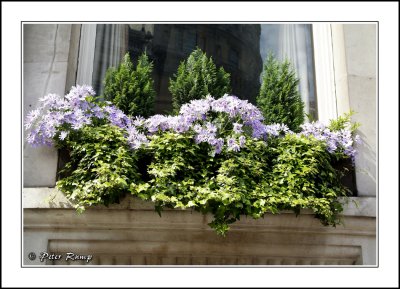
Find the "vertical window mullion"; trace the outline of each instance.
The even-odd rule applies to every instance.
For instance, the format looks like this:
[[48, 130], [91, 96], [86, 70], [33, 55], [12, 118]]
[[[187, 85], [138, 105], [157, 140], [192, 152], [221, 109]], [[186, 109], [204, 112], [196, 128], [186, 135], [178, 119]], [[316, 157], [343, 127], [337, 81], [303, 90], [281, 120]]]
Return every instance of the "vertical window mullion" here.
[[78, 61], [78, 68], [76, 84], [86, 84], [91, 85], [92, 83], [93, 68], [94, 60], [95, 49], [96, 37], [96, 32], [97, 24], [83, 24], [81, 30], [81, 36], [79, 52]]
[[332, 32], [331, 25], [327, 23], [317, 23], [312, 26], [313, 35], [314, 57], [316, 90], [318, 102], [318, 117], [321, 122], [326, 123], [331, 119], [337, 118], [337, 105], [335, 83], [334, 59], [333, 55]]

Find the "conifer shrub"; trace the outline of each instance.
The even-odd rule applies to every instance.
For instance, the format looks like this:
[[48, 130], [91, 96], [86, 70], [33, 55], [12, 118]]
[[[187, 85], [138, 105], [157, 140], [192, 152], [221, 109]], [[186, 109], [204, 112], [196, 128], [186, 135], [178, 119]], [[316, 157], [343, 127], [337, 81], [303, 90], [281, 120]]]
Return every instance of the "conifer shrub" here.
[[147, 117], [154, 113], [154, 100], [156, 93], [154, 89], [154, 82], [151, 76], [153, 68], [153, 64], [149, 60], [148, 56], [144, 53], [139, 57], [136, 67], [133, 64], [128, 53], [126, 53], [121, 64], [116, 68], [113, 67], [108, 69], [104, 81], [104, 98], [114, 104], [126, 114]]
[[187, 60], [180, 62], [177, 73], [170, 79], [169, 90], [172, 95], [172, 102], [174, 111], [177, 112], [182, 105], [192, 100], [205, 98], [209, 94], [216, 98], [218, 98], [231, 91], [230, 84], [230, 74], [225, 71], [223, 67], [217, 68], [212, 59], [212, 57], [208, 57], [201, 49], [197, 48], [190, 55]]
[[299, 79], [296, 75], [296, 73], [289, 60], [287, 59], [280, 63], [270, 52], [263, 67], [262, 82], [259, 95], [256, 100], [258, 106], [262, 112], [265, 119], [265, 123], [269, 124], [276, 123], [284, 123], [293, 131], [299, 131], [301, 125], [304, 121], [304, 104], [298, 89]]

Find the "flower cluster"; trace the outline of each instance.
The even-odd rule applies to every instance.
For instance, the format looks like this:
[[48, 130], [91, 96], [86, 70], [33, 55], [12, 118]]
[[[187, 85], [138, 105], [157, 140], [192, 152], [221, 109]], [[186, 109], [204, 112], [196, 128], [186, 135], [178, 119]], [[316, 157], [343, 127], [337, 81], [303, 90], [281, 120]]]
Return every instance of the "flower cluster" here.
[[215, 99], [210, 96], [207, 96], [206, 99], [193, 100], [189, 103], [182, 105], [179, 112], [179, 115], [183, 115], [187, 117], [188, 117], [188, 121], [193, 122], [197, 120], [205, 120], [207, 115], [211, 109], [211, 105]]
[[327, 149], [330, 153], [341, 152], [350, 157], [354, 160], [356, 154], [356, 150], [354, 147], [354, 143], [361, 143], [360, 138], [357, 134], [353, 139], [350, 129], [341, 129], [338, 131], [333, 131], [328, 127], [322, 123], [317, 121], [317, 122], [308, 123], [301, 125], [302, 130], [300, 134], [308, 136], [312, 136], [319, 140], [326, 142], [327, 146]]
[[237, 96], [224, 95], [222, 98], [212, 101], [211, 106], [213, 111], [218, 112], [228, 113], [230, 117], [233, 118], [237, 116], [241, 119], [246, 123], [250, 124], [254, 121], [262, 121], [263, 117], [261, 111], [257, 107], [250, 103], [246, 100], [242, 100], [236, 97]]
[[127, 138], [129, 144], [132, 149], [137, 149], [141, 147], [143, 145], [148, 143], [149, 141], [145, 134], [141, 133], [135, 126], [131, 126], [127, 128], [128, 135]]
[[225, 95], [219, 99], [208, 96], [204, 99], [194, 100], [182, 106], [177, 116], [171, 116], [155, 115], [149, 118], [145, 122], [145, 127], [150, 134], [160, 131], [172, 130], [177, 133], [183, 133], [189, 131], [194, 132], [194, 139], [196, 143], [206, 142], [214, 148], [214, 153], [220, 154], [225, 144], [228, 151], [239, 151], [245, 144], [246, 136], [249, 137], [245, 132], [246, 127], [250, 129], [251, 133], [251, 137], [261, 139], [266, 137], [268, 133], [273, 136], [277, 136], [280, 134], [274, 132], [281, 130], [288, 131], [287, 127], [278, 125], [269, 127], [262, 123], [263, 117], [258, 108], [246, 100], [241, 100], [235, 96]]
[[[220, 154], [225, 147], [227, 151], [238, 151], [245, 146], [246, 138], [266, 139], [270, 137], [278, 137], [294, 133], [284, 124], [274, 124], [264, 125], [261, 111], [255, 106], [246, 100], [242, 100], [233, 95], [226, 95], [218, 99], [208, 96], [204, 99], [194, 100], [182, 106], [178, 115], [174, 116], [155, 115], [146, 119], [139, 117], [131, 119], [119, 109], [107, 102], [102, 105], [92, 100], [96, 93], [89, 85], [74, 86], [69, 93], [63, 98], [55, 94], [49, 94], [39, 100], [40, 106], [26, 116], [25, 127], [30, 130], [27, 139], [28, 143], [34, 146], [41, 145], [52, 145], [55, 137], [64, 140], [68, 135], [70, 129], [78, 130], [85, 125], [91, 125], [93, 118], [105, 119], [110, 123], [126, 131], [126, 138], [132, 149], [136, 149], [149, 142], [148, 136], [169, 130], [178, 133], [192, 133], [195, 143], [208, 143], [214, 150], [214, 154]], [[336, 131], [331, 130], [325, 125], [319, 122], [302, 124], [300, 135], [312, 136], [319, 140], [326, 142], [328, 151], [332, 153], [341, 152], [354, 159], [356, 151], [353, 145], [359, 140], [359, 136], [355, 136], [354, 140], [350, 129], [343, 129]]]
[[132, 124], [132, 120], [120, 110], [114, 106], [109, 105], [101, 106], [89, 99], [95, 97], [95, 93], [92, 87], [85, 85], [73, 87], [64, 98], [55, 94], [49, 94], [44, 97], [39, 99], [40, 106], [28, 114], [25, 121], [25, 129], [31, 129], [27, 137], [27, 142], [33, 146], [44, 145], [53, 145], [54, 138], [58, 136], [59, 140], [64, 140], [68, 135], [70, 130], [79, 130], [85, 125], [91, 125], [93, 118], [102, 119], [107, 119], [110, 123], [127, 131], [128, 141], [132, 148], [137, 148], [142, 143], [148, 142], [146, 136], [138, 131]]
[[[43, 145], [53, 145], [53, 138], [54, 138], [62, 126], [71, 128], [77, 130], [83, 127], [83, 126], [91, 123], [91, 118], [93, 114], [99, 115], [100, 108], [96, 105], [86, 101], [86, 96], [94, 96], [95, 93], [91, 87], [86, 85], [82, 86], [73, 87], [69, 93], [63, 98], [56, 94], [49, 94], [39, 99], [40, 106], [28, 114], [25, 121], [25, 128], [30, 130], [27, 139], [28, 143], [34, 146]], [[59, 138], [62, 140], [68, 135], [68, 130], [66, 129], [60, 132]]]
[[177, 116], [166, 116], [157, 114], [151, 117], [144, 121], [144, 126], [146, 130], [147, 130], [149, 134], [153, 134], [159, 131], [163, 131], [170, 130], [174, 131], [178, 133], [183, 133], [189, 130], [192, 123], [188, 118], [181, 115]]
[[279, 136], [284, 135], [288, 133], [292, 133], [289, 129], [287, 125], [283, 124], [273, 124], [269, 125], [266, 125], [265, 128], [266, 133], [270, 136]]

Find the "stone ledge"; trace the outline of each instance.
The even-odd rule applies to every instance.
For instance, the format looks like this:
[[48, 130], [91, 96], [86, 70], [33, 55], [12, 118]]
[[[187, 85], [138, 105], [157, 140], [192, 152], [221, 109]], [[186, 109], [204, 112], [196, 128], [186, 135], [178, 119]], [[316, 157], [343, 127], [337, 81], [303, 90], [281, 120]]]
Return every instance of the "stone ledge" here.
[[[64, 194], [55, 188], [41, 187], [36, 188], [23, 188], [23, 209], [55, 209], [62, 208], [64, 209], [73, 208], [73, 204], [68, 200]], [[348, 203], [344, 205], [344, 210], [341, 215], [347, 216], [370, 217], [376, 217], [376, 197], [350, 197]], [[129, 195], [128, 195], [118, 204], [112, 204], [107, 207], [103, 205], [100, 205], [90, 208], [90, 210], [100, 210], [98, 209], [107, 210], [127, 210], [154, 211], [154, 203], [144, 201]], [[300, 214], [313, 214], [312, 210], [302, 210]], [[288, 213], [292, 214], [294, 212], [288, 211], [284, 211], [281, 213]], [[164, 209], [167, 211], [172, 209]]]
[[[218, 235], [207, 225], [214, 217], [210, 214], [204, 215], [193, 210], [165, 209], [161, 218], [154, 211], [153, 203], [143, 201], [131, 196], [124, 198], [120, 204], [114, 204], [108, 207], [100, 206], [88, 209], [82, 214], [77, 214], [72, 205], [62, 193], [52, 188], [30, 188], [23, 191], [24, 210], [23, 214], [24, 232], [24, 264], [30, 266], [45, 265], [38, 260], [32, 261], [27, 258], [29, 252], [42, 252], [48, 250], [62, 254], [70, 251], [81, 254], [93, 254], [94, 258], [90, 264], [84, 263], [80, 265], [204, 265], [329, 265], [376, 265], [376, 237], [375, 198], [351, 198], [359, 203], [357, 208], [351, 200], [345, 207], [342, 225], [335, 227], [325, 227], [312, 215], [310, 210], [303, 210], [297, 218], [293, 212], [286, 211], [279, 214], [268, 214], [264, 217], [256, 220], [244, 216], [232, 225], [225, 239]], [[47, 265], [77, 265], [76, 263], [54, 262], [48, 261]]]

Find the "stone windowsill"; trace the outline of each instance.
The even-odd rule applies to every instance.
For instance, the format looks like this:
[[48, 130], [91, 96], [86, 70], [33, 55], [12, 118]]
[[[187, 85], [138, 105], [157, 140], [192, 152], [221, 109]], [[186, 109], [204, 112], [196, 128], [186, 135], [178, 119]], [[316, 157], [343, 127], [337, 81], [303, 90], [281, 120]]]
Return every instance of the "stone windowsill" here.
[[[54, 188], [42, 187], [36, 188], [23, 188], [23, 209], [56, 209], [60, 208], [65, 209], [73, 208], [72, 204], [63, 193]], [[371, 217], [376, 217], [376, 197], [350, 197], [348, 203], [344, 205], [344, 210], [341, 215], [348, 216]], [[144, 201], [129, 195], [121, 200], [120, 204], [112, 204], [107, 207], [102, 205], [92, 207], [91, 209], [117, 209], [121, 210], [126, 209], [131, 210], [154, 211], [154, 203]], [[300, 214], [313, 214], [312, 210], [302, 210]], [[281, 213], [292, 213], [291, 211], [285, 212], [285, 211]], [[168, 211], [172, 209], [164, 209]]]

